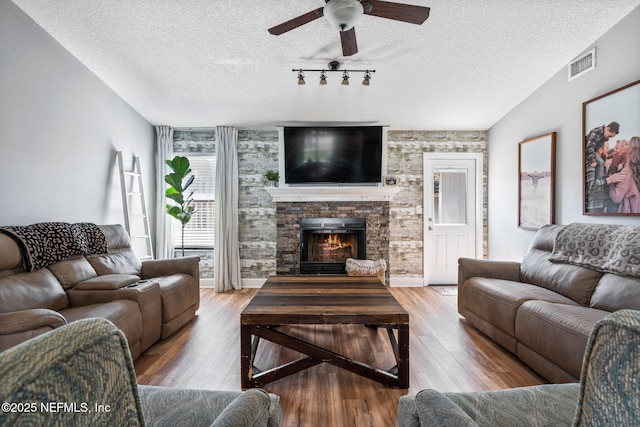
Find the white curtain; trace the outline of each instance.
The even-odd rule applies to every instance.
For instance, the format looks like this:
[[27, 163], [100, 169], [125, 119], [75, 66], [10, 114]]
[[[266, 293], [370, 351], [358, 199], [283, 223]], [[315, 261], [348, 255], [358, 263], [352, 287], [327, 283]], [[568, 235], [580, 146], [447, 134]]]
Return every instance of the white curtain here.
[[169, 169], [164, 160], [170, 160], [173, 155], [173, 128], [166, 126], [156, 126], [157, 141], [156, 148], [156, 234], [155, 238], [156, 248], [156, 259], [164, 259], [173, 258], [174, 251], [173, 242], [173, 222], [166, 212], [166, 206], [167, 200], [165, 194], [167, 186], [164, 180], [164, 176], [169, 173]]
[[237, 128], [218, 126], [216, 130], [217, 141], [216, 158], [215, 205], [215, 235], [214, 258], [214, 286], [216, 292], [223, 292], [228, 290], [241, 288], [239, 245], [238, 196], [239, 189], [238, 178], [237, 139]]
[[440, 189], [441, 201], [440, 205], [441, 211], [441, 224], [466, 224], [466, 195], [467, 197], [466, 184], [467, 180], [465, 171], [442, 171], [440, 181]]

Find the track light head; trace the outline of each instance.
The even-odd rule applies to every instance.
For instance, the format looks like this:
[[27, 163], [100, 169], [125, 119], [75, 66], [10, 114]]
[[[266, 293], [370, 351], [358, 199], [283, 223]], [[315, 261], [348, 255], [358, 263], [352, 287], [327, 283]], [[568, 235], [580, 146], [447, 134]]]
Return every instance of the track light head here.
[[303, 71], [300, 70], [298, 73], [298, 85], [302, 85], [306, 84], [304, 77], [304, 75]]
[[320, 80], [319, 84], [322, 85], [327, 85], [327, 83], [326, 74], [324, 70], [322, 70], [320, 76]]
[[366, 86], [369, 86], [370, 84], [371, 76], [369, 71], [367, 70], [365, 73], [364, 78], [362, 84]]
[[343, 74], [342, 85], [349, 85], [349, 75], [347, 71], [344, 71]]

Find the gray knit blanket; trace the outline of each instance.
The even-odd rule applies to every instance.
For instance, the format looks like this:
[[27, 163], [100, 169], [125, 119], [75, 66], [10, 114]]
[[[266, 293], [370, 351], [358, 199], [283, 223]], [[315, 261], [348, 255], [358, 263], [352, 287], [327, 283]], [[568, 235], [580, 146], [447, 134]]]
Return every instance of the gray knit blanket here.
[[107, 242], [104, 234], [97, 225], [90, 223], [80, 223], [72, 224], [60, 222], [45, 222], [24, 226], [12, 226], [0, 227], [0, 232], [8, 235], [17, 243], [21, 250], [24, 270], [30, 272], [43, 268], [73, 256], [94, 254], [107, 253]]
[[632, 226], [578, 223], [574, 223], [566, 226], [558, 233], [550, 259], [553, 262], [566, 263], [584, 267], [607, 273], [629, 276], [640, 277], [640, 227]]

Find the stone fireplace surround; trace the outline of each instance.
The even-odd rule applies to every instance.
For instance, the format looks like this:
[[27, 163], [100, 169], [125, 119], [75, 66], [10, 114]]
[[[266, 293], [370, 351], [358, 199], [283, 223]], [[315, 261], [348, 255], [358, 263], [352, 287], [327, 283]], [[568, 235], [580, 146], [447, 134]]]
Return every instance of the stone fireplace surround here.
[[290, 275], [299, 274], [300, 250], [300, 218], [366, 218], [366, 250], [367, 258], [372, 260], [383, 259], [387, 262], [386, 279], [387, 285], [389, 281], [389, 243], [390, 239], [389, 224], [389, 201], [331, 201], [329, 202], [276, 202], [277, 241], [276, 246], [276, 273], [280, 275]]

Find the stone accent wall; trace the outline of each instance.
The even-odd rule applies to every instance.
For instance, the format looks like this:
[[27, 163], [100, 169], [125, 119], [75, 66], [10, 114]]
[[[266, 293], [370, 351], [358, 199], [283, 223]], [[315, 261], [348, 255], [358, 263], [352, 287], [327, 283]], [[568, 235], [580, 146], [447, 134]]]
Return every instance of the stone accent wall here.
[[241, 269], [241, 278], [265, 278], [276, 273], [276, 204], [264, 188], [266, 184], [263, 174], [269, 169], [278, 170], [278, 153], [279, 139], [278, 132], [274, 130], [240, 130], [238, 135], [239, 191], [239, 230]]
[[[388, 247], [387, 251], [369, 247], [370, 241], [368, 236], [367, 257], [373, 259], [378, 254], [388, 262], [387, 277], [423, 277], [423, 215], [416, 213], [416, 206], [423, 206], [423, 165], [422, 152], [472, 152], [483, 153], [485, 159], [484, 184], [484, 257], [487, 253], [487, 190], [486, 131], [398, 131], [390, 130], [387, 135], [388, 144], [387, 163], [388, 174], [398, 177], [399, 194], [384, 208], [388, 211], [387, 234]], [[239, 177], [240, 253], [243, 279], [264, 278], [274, 274], [291, 273], [293, 267], [276, 259], [295, 257], [296, 263], [300, 254], [276, 253], [277, 244], [282, 243], [286, 246], [299, 248], [299, 237], [297, 233], [295, 237], [281, 235], [281, 221], [276, 211], [276, 205], [264, 188], [266, 182], [262, 175], [267, 169], [278, 169], [278, 133], [276, 129], [266, 130], [246, 130], [240, 129], [238, 135]], [[203, 134], [196, 131], [176, 131], [176, 148], [181, 152], [215, 150], [215, 130], [208, 130]], [[351, 209], [358, 209], [361, 202], [333, 204], [326, 203], [306, 203], [320, 217], [334, 217], [344, 215]], [[354, 213], [355, 217], [371, 217], [379, 213], [358, 214]], [[378, 226], [368, 224], [368, 234]], [[291, 219], [297, 231], [300, 221]], [[186, 136], [183, 132], [195, 132], [198, 134]], [[278, 209], [287, 209], [279, 204]]]
[[215, 129], [200, 129], [198, 130], [174, 130], [173, 149], [176, 154], [200, 153], [215, 154], [216, 150], [216, 133]]
[[487, 226], [487, 157], [486, 132], [482, 131], [389, 131], [387, 137], [387, 174], [399, 177], [397, 185], [402, 189], [390, 203], [390, 260], [392, 277], [423, 277], [423, 216], [416, 213], [416, 206], [423, 206], [423, 152], [464, 152], [483, 153], [484, 160], [483, 205], [483, 230], [484, 254], [486, 258]]
[[[367, 259], [375, 260], [383, 259], [389, 264], [389, 202], [285, 202], [276, 204], [277, 238], [276, 268], [277, 274], [299, 274], [300, 246], [300, 218], [365, 218], [367, 223], [366, 230], [366, 247]], [[387, 282], [389, 277], [389, 265], [387, 271]]]

